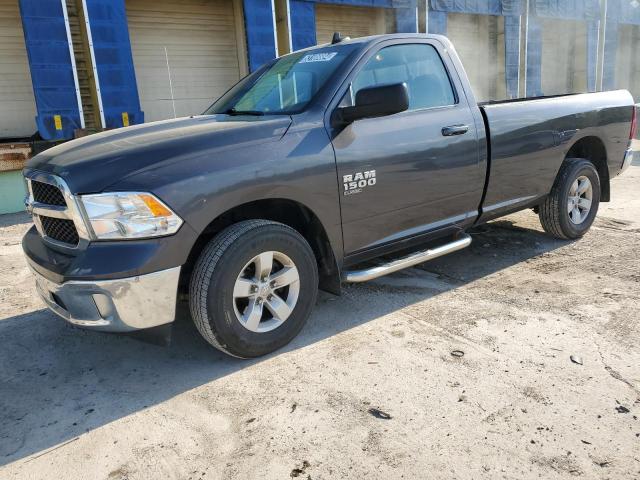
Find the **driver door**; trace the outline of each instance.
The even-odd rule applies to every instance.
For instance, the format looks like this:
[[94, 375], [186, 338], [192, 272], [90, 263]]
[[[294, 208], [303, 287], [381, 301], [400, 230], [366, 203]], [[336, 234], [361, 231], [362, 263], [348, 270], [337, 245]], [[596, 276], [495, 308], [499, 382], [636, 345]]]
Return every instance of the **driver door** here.
[[333, 136], [339, 181], [341, 185], [341, 207], [345, 253], [350, 255], [420, 234], [472, 220], [476, 216], [484, 185], [484, 170], [479, 164], [478, 140], [473, 115], [468, 105], [456, 92], [461, 88], [457, 79], [453, 80], [436, 46], [430, 42], [387, 45], [374, 51], [355, 74], [340, 105], [349, 106], [360, 88], [405, 82], [409, 95], [409, 110], [394, 115], [357, 120]]

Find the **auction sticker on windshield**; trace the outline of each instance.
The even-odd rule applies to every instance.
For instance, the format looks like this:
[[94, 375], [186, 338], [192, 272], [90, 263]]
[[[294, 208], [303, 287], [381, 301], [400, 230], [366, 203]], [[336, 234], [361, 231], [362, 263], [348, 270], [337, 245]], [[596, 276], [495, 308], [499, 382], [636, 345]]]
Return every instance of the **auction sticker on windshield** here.
[[299, 63], [303, 63], [324, 62], [329, 61], [333, 59], [337, 54], [337, 52], [324, 52], [326, 53], [309, 54], [305, 56], [301, 59]]

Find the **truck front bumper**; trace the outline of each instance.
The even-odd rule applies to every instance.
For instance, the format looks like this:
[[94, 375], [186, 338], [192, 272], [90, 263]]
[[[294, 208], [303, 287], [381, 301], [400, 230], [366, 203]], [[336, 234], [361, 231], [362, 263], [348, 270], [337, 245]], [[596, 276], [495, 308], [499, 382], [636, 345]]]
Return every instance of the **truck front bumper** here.
[[55, 313], [74, 325], [94, 330], [110, 332], [127, 332], [159, 326], [172, 322], [175, 317], [179, 277], [181, 266], [160, 271], [132, 277], [108, 280], [82, 281], [71, 280], [58, 284], [48, 279], [31, 267], [36, 279], [37, 291], [47, 306]]

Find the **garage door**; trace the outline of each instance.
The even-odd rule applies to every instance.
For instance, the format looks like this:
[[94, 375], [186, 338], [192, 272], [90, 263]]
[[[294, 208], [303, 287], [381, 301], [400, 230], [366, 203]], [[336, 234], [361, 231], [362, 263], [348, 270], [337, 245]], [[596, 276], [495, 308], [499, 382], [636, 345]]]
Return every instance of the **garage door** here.
[[18, 4], [18, 0], [0, 0], [0, 138], [23, 137], [31, 136], [36, 130], [35, 120], [36, 110], [28, 61]]
[[640, 55], [638, 55], [638, 46], [640, 46], [640, 26], [628, 24], [619, 24], [618, 48], [616, 55], [615, 84], [616, 88], [625, 89], [629, 90], [632, 94], [636, 102], [640, 102]]
[[392, 9], [361, 7], [351, 7], [327, 4], [328, 5], [316, 4], [316, 35], [318, 44], [329, 43], [335, 31], [339, 32], [344, 36], [354, 38], [378, 34], [395, 32], [395, 26], [393, 13]]
[[449, 14], [447, 20], [447, 36], [452, 42], [464, 66], [469, 78], [471, 86], [477, 101], [506, 99], [505, 59], [504, 40], [504, 18], [499, 16], [463, 14]]
[[586, 22], [544, 18], [540, 20], [542, 31], [542, 63], [541, 67], [542, 91], [544, 95], [552, 95], [587, 91], [587, 39]]
[[151, 121], [172, 118], [182, 116], [202, 113], [209, 105], [240, 78], [241, 64], [239, 60], [238, 15], [239, 2], [227, 0], [126, 0], [127, 11], [133, 58], [142, 110], [145, 114], [145, 121]]

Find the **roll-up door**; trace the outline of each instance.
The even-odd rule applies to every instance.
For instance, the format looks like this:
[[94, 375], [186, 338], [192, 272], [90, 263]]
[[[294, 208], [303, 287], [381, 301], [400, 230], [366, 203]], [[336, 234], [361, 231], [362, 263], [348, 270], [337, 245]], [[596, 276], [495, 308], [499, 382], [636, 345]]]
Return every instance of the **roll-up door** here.
[[36, 110], [27, 54], [18, 4], [18, 0], [0, 0], [0, 139], [4, 138], [27, 137], [33, 135], [37, 129], [35, 122]]
[[238, 18], [240, 2], [229, 0], [126, 0], [127, 13], [134, 65], [141, 105], [146, 121], [151, 121], [172, 118], [177, 117], [201, 113], [241, 77], [243, 53], [239, 33], [241, 23]]
[[587, 91], [587, 22], [561, 19], [541, 18], [540, 20], [542, 31], [542, 63], [541, 67], [542, 91], [544, 95], [552, 95]]
[[616, 88], [626, 89], [630, 91], [634, 97], [636, 103], [640, 102], [640, 55], [638, 52], [638, 46], [640, 46], [640, 26], [628, 24], [619, 24], [618, 49], [616, 53], [616, 59], [615, 82]]
[[464, 66], [477, 101], [497, 100], [506, 99], [505, 58], [504, 35], [504, 18], [500, 16], [465, 14], [448, 14], [447, 25], [447, 35], [453, 44]]
[[330, 43], [334, 32], [339, 32], [344, 36], [354, 38], [378, 34], [391, 33], [395, 31], [395, 24], [393, 14], [393, 10], [384, 8], [354, 7], [331, 4], [316, 4], [316, 38], [318, 44]]

